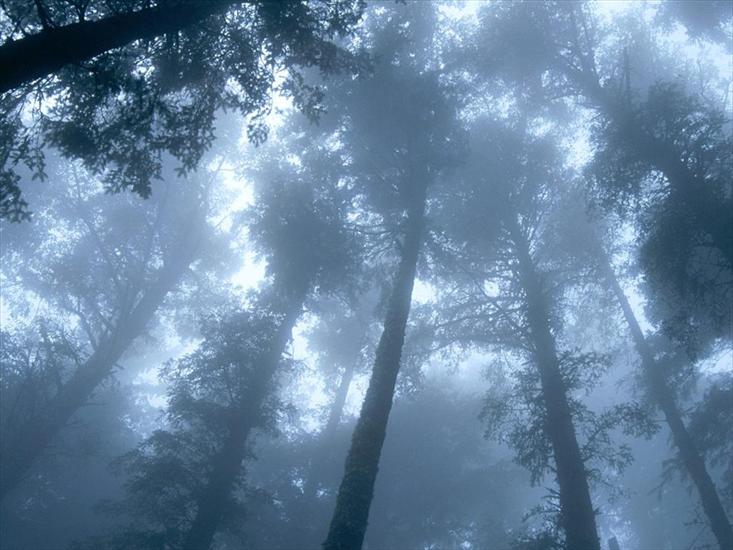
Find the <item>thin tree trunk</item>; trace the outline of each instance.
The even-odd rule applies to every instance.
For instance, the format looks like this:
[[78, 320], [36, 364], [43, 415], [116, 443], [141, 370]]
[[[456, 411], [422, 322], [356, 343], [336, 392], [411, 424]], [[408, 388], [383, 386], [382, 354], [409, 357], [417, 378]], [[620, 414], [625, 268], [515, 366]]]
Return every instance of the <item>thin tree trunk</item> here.
[[322, 474], [321, 465], [330, 451], [332, 443], [341, 420], [343, 410], [354, 373], [354, 366], [351, 364], [344, 369], [330, 409], [327, 421], [320, 438], [319, 447], [303, 491], [303, 496], [308, 502], [314, 497], [322, 479]]
[[252, 430], [257, 427], [263, 403], [267, 396], [269, 386], [276, 373], [278, 365], [292, 334], [292, 330], [300, 315], [306, 292], [292, 300], [289, 309], [285, 314], [274, 336], [270, 349], [261, 358], [261, 368], [266, 371], [261, 375], [255, 377], [255, 383], [251, 385], [245, 395], [240, 396], [239, 408], [232, 418], [229, 435], [221, 451], [214, 459], [212, 473], [204, 492], [198, 497], [196, 515], [185, 538], [182, 550], [207, 550], [211, 545], [222, 520], [225, 508], [242, 470], [242, 462], [246, 456], [247, 442]]
[[585, 467], [575, 431], [557, 354], [556, 343], [549, 326], [549, 307], [526, 240], [516, 222], [510, 229], [516, 250], [521, 282], [526, 296], [527, 319], [533, 340], [535, 361], [539, 372], [542, 391], [547, 415], [545, 429], [552, 445], [560, 494], [561, 521], [566, 537], [567, 550], [601, 550]]
[[335, 509], [327, 537], [323, 545], [324, 550], [356, 550], [361, 548], [366, 530], [369, 512], [389, 415], [391, 409], [410, 307], [418, 258], [421, 246], [425, 212], [426, 188], [422, 185], [408, 213], [407, 224], [400, 262], [387, 309], [383, 330], [376, 352], [374, 365], [369, 385], [352, 438], [351, 446], [346, 459], [344, 476], [340, 486]]
[[327, 422], [324, 428], [324, 435], [331, 438], [340, 423], [348, 393], [354, 373], [354, 366], [350, 365], [345, 368], [332, 404]]
[[33, 80], [47, 76], [69, 64], [83, 62], [112, 49], [120, 47], [136, 40], [150, 39], [163, 34], [180, 30], [226, 9], [231, 5], [238, 2], [219, 0], [183, 0], [133, 12], [110, 16], [99, 20], [78, 22], [61, 27], [45, 29], [36, 34], [16, 40], [8, 41], [0, 47], [0, 93], [16, 88]]
[[169, 292], [175, 287], [194, 255], [190, 252], [180, 256], [163, 267], [155, 283], [145, 292], [140, 300], [130, 312], [119, 320], [115, 329], [104, 341], [100, 342], [95, 352], [74, 373], [39, 415], [23, 433], [20, 440], [6, 445], [0, 475], [0, 500], [21, 482], [28, 470], [50, 444], [76, 411], [86, 403], [96, 388], [108, 377], [119, 360], [135, 339], [142, 334]]
[[683, 421], [672, 392], [668, 386], [662, 371], [654, 356], [653, 352], [646, 340], [625, 294], [618, 281], [607, 256], [603, 251], [599, 249], [598, 258], [602, 272], [620, 305], [632, 336], [635, 347], [640, 357], [651, 392], [661, 409], [671, 430], [674, 442], [678, 449], [680, 457], [696, 487], [705, 513], [711, 528], [722, 550], [733, 549], [733, 531], [705, 463]]

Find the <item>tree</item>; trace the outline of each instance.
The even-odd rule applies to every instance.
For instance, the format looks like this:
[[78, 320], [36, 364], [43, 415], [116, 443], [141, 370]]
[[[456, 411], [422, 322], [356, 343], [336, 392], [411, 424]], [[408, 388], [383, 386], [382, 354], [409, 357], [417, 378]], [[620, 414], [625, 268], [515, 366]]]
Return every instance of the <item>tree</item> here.
[[723, 34], [733, 21], [721, 4], [623, 3], [572, 1], [478, 2], [321, 0], [0, 0], [0, 275], [0, 492], [8, 488], [0, 510], [0, 546], [18, 550], [48, 545], [113, 550], [416, 548], [545, 550], [688, 546], [726, 545], [731, 507], [729, 378], [733, 284], [730, 92]]
[[348, 281], [353, 264], [354, 242], [343, 221], [345, 203], [338, 189], [320, 168], [329, 159], [328, 152], [316, 145], [302, 150], [291, 148], [291, 155], [301, 154], [295, 166], [279, 159], [267, 159], [257, 172], [259, 201], [247, 215], [250, 232], [261, 254], [267, 259], [271, 283], [250, 299], [249, 308], [233, 305], [218, 313], [202, 327], [204, 340], [198, 350], [176, 364], [168, 414], [171, 428], [157, 432], [126, 459], [129, 495], [120, 505], [136, 520], [128, 528], [106, 540], [111, 547], [153, 547], [161, 541], [175, 548], [192, 549], [210, 548], [219, 530], [233, 527], [233, 500], [236, 490], [243, 487], [243, 461], [249, 457], [253, 430], [270, 428], [276, 409], [276, 376], [293, 329], [310, 294], [334, 292]]
[[[208, 183], [205, 179], [200, 185], [190, 184], [188, 194], [176, 194], [140, 207], [139, 201], [128, 197], [106, 205], [104, 193], [81, 193], [78, 180], [60, 194], [44, 214], [45, 226], [13, 228], [25, 236], [4, 252], [19, 259], [14, 269], [6, 268], [6, 275], [17, 280], [40, 302], [48, 304], [59, 318], [73, 328], [70, 336], [59, 333], [61, 340], [53, 344], [69, 351], [56, 357], [48, 355], [51, 365], [64, 363], [53, 391], [43, 391], [32, 409], [4, 425], [10, 430], [2, 434], [3, 462], [0, 492], [4, 496], [21, 482], [28, 470], [75, 413], [86, 404], [98, 386], [110, 377], [118, 363], [137, 338], [146, 333], [167, 297], [176, 289], [194, 261], [208, 257], [216, 263], [217, 235], [206, 222]], [[35, 259], [30, 251], [37, 246], [47, 247], [53, 255]], [[5, 386], [4, 398], [13, 400], [22, 388]], [[67, 174], [71, 180], [84, 178], [84, 173]], [[202, 261], [203, 271], [218, 264]], [[59, 233], [66, 237], [66, 243], [58, 241]]]
[[318, 355], [320, 365], [330, 379], [337, 380], [332, 393], [332, 399], [325, 424], [320, 435], [321, 440], [317, 454], [313, 458], [303, 491], [304, 498], [309, 501], [315, 498], [323, 473], [322, 468], [326, 458], [332, 451], [333, 441], [342, 420], [343, 412], [347, 397], [354, 375], [363, 370], [367, 363], [373, 360], [372, 353], [372, 326], [375, 307], [375, 292], [368, 292], [354, 299], [355, 305], [344, 309], [344, 304], [337, 301], [322, 304], [318, 306], [319, 315], [318, 324], [308, 332], [308, 341]]
[[733, 10], [728, 2], [717, 0], [708, 0], [701, 2], [687, 0], [665, 1], [661, 7], [659, 18], [664, 24], [680, 23], [684, 26], [688, 34], [695, 40], [707, 39], [724, 42], [730, 51], [733, 47], [729, 34], [725, 29], [725, 25], [730, 23], [733, 18]]
[[[675, 391], [675, 382], [672, 376], [677, 369], [674, 363], [678, 357], [688, 370], [694, 370], [683, 350], [671, 350], [677, 353], [670, 353], [671, 343], [667, 341], [661, 346], [648, 339], [643, 332], [611, 263], [609, 254], [605, 251], [599, 228], [601, 220], [590, 221], [580, 202], [568, 201], [565, 212], [575, 211], [573, 228], [566, 223], [557, 229], [572, 247], [582, 263], [595, 269], [605, 283], [605, 287], [614, 297], [622, 313], [643, 371], [643, 381], [652, 399], [662, 411], [672, 433], [672, 438], [683, 466], [696, 488], [710, 526], [717, 539], [727, 544], [731, 533], [726, 513], [707, 468], [704, 455], [699, 450], [693, 435], [685, 424]], [[664, 340], [657, 334], [657, 340]]]
[[[548, 470], [555, 473], [559, 487], [559, 518], [567, 548], [600, 548], [588, 481], [596, 475], [589, 464], [600, 459], [619, 469], [631, 460], [626, 448], [613, 449], [608, 433], [616, 424], [627, 424], [626, 430], [646, 431], [640, 411], [634, 406], [621, 405], [597, 416], [572, 394], [590, 386], [604, 368], [604, 358], [596, 352], [561, 348], [563, 293], [569, 284], [561, 256], [551, 244], [553, 231], [548, 222], [561, 194], [560, 182], [568, 176], [560, 162], [561, 157], [549, 137], [534, 137], [530, 129], [502, 127], [502, 122], [476, 121], [472, 127], [472, 156], [439, 217], [445, 236], [443, 271], [455, 285], [445, 296], [442, 310], [433, 321], [438, 342], [455, 342], [494, 349], [524, 366], [514, 368], [513, 381], [497, 385], [483, 412], [491, 434], [497, 434], [517, 449], [517, 460], [530, 470], [536, 483]], [[452, 214], [459, 209], [464, 214], [459, 218]], [[448, 266], [459, 266], [457, 274]]]
[[202, 326], [203, 341], [197, 350], [165, 368], [172, 383], [169, 393], [168, 428], [159, 430], [118, 461], [118, 468], [127, 473], [127, 499], [110, 506], [111, 511], [131, 515], [135, 522], [114, 535], [91, 541], [92, 547], [126, 548], [207, 548], [221, 524], [236, 525], [237, 511], [242, 512], [232, 494], [242, 480], [241, 462], [247, 454], [246, 439], [253, 429], [270, 427], [278, 404], [271, 399], [272, 372], [280, 361], [280, 353], [290, 337], [286, 325], [293, 326], [293, 315], [284, 317], [270, 309], [267, 296], [244, 311], [230, 305], [210, 314]]
[[733, 542], [733, 530], [706, 466], [704, 457], [698, 449], [694, 439], [686, 427], [672, 392], [669, 388], [662, 369], [655, 358], [654, 352], [647, 342], [609, 261], [601, 252], [598, 258], [600, 270], [619, 303], [641, 361], [649, 386], [650, 392], [664, 414], [671, 431], [673, 439], [685, 468], [696, 487], [706, 516], [721, 548], [729, 547]]
[[731, 399], [732, 390], [730, 376], [722, 372], [714, 381], [690, 416], [689, 431], [693, 438], [697, 447], [704, 455], [709, 458], [712, 464], [724, 468], [725, 484], [720, 490], [721, 497], [730, 502], [733, 491], [733, 464], [730, 459], [731, 455], [730, 442], [733, 440], [730, 435]]
[[[642, 41], [615, 35], [595, 17], [589, 5], [577, 2], [539, 3], [523, 2], [501, 5], [485, 12], [483, 30], [478, 33], [475, 47], [484, 48], [491, 63], [482, 67], [486, 76], [521, 84], [522, 93], [533, 96], [541, 104], [552, 98], [576, 98], [599, 114], [592, 136], [596, 149], [590, 172], [594, 175], [595, 190], [607, 207], [614, 203], [626, 212], [634, 201], [645, 214], [638, 231], [645, 246], [641, 261], [660, 300], [677, 305], [672, 329], [680, 332], [684, 324], [708, 324], [716, 337], [730, 330], [729, 312], [712, 305], [729, 300], [733, 281], [733, 230], [728, 218], [731, 207], [731, 177], [730, 132], [725, 129], [725, 116], [720, 106], [702, 101], [677, 82], [670, 82], [667, 73], [652, 83], [660, 67], [677, 70], [669, 59], [645, 59]], [[706, 307], [695, 307], [707, 289]], [[633, 64], [636, 45], [642, 57]], [[602, 48], [604, 42], [612, 45]]]
[[[541, 491], [531, 487], [526, 471], [511, 463], [509, 452], [502, 446], [482, 439], [483, 427], [477, 416], [481, 409], [483, 384], [476, 365], [463, 372], [471, 378], [469, 384], [449, 368], [435, 365], [431, 373], [425, 373], [420, 388], [408, 396], [398, 393], [390, 415], [389, 436], [380, 460], [380, 467], [364, 546], [380, 548], [415, 548], [429, 546], [456, 549], [469, 544], [476, 547], [507, 547], [515, 532], [521, 530], [522, 514], [537, 502]], [[259, 459], [251, 463], [247, 473], [252, 495], [247, 504], [246, 545], [250, 547], [285, 550], [293, 548], [316, 549], [323, 540], [343, 472], [343, 456], [347, 451], [356, 419], [354, 414], [346, 414], [330, 443], [330, 456], [322, 465], [317, 500], [308, 502], [307, 519], [302, 519], [301, 502], [309, 458], [319, 451], [322, 440], [308, 425], [314, 411], [306, 395], [295, 396], [287, 391], [299, 413], [283, 418], [279, 426], [283, 434], [277, 438], [261, 438], [254, 451]], [[302, 375], [307, 384], [312, 375], [306, 370]]]
[[[161, 345], [165, 328], [164, 320], [152, 333], [139, 340], [125, 356], [124, 371], [118, 370], [113, 380], [107, 381], [95, 393], [92, 401], [73, 416], [72, 420], [54, 439], [52, 445], [39, 457], [28, 471], [22, 484], [4, 498], [0, 510], [0, 526], [3, 547], [8, 549], [41, 548], [51, 543], [59, 548], [66, 547], [73, 541], [110, 528], [118, 517], [101, 518], [93, 511], [92, 503], [120, 494], [121, 484], [108, 467], [109, 461], [132, 448], [141, 440], [140, 432], [147, 431], [158, 415], [146, 396], [156, 390], [152, 383], [141, 383], [141, 373], [145, 373], [145, 361], [156, 353], [165, 361], [170, 351]], [[2, 335], [2, 397], [0, 416], [4, 424], [0, 429], [2, 434], [12, 434], [12, 428], [21, 428], [35, 407], [42, 406], [42, 400], [55, 391], [55, 383], [75, 361], [63, 353], [64, 338], [57, 332], [64, 329], [67, 340], [76, 336], [69, 326], [54, 327], [54, 317], [44, 315], [35, 331], [31, 324], [20, 333]], [[38, 395], [44, 389], [49, 391], [46, 395]]]
[[[283, 303], [270, 305], [270, 309], [283, 318], [281, 322], [272, 333], [273, 337], [258, 373], [267, 384], [272, 382], [279, 359], [282, 355], [308, 295], [314, 289], [324, 293], [335, 288], [337, 278], [348, 274], [352, 243], [343, 223], [343, 202], [339, 201], [338, 191], [327, 185], [313, 183], [324, 173], [317, 171], [323, 158], [321, 151], [315, 151], [315, 162], [309, 164], [307, 156], [303, 159], [306, 169], [289, 182], [281, 180], [269, 181], [267, 189], [260, 189], [263, 201], [256, 209], [251, 228], [269, 257], [268, 266], [274, 278], [273, 291]], [[223, 447], [221, 464], [214, 458], [214, 469], [203, 497], [196, 502], [197, 512], [183, 543], [184, 550], [195, 550], [210, 547], [220, 521], [221, 511], [240, 469], [251, 427], [244, 424], [230, 430], [231, 435]], [[248, 408], [238, 412], [237, 416], [250, 421], [257, 418], [267, 394], [264, 387], [256, 387], [255, 396], [240, 396], [239, 401]]]
[[[378, 216], [396, 241], [398, 258], [384, 320], [384, 328], [376, 349], [373, 370], [349, 451], [335, 509], [324, 548], [329, 549], [361, 547], [366, 530], [370, 505], [397, 379], [416, 272], [425, 230], [425, 219], [429, 187], [455, 160], [460, 139], [455, 116], [455, 104], [436, 74], [411, 65], [408, 57], [390, 48], [406, 46], [406, 39], [430, 45], [431, 34], [417, 34], [425, 31], [424, 19], [415, 31], [399, 27], [400, 21], [396, 16], [376, 40], [375, 55], [387, 55], [370, 76], [347, 94], [348, 132], [345, 136], [355, 181], [360, 187], [367, 205]], [[375, 100], [383, 89], [391, 90], [387, 105]]]
[[[101, 1], [65, 3], [54, 0], [39, 0], [33, 5], [16, 0], [3, 3], [2, 34], [8, 39], [0, 48], [0, 110], [3, 120], [0, 130], [1, 167], [0, 176], [0, 216], [16, 220], [28, 218], [28, 205], [21, 196], [20, 183], [29, 171], [35, 180], [45, 178], [43, 145], [49, 143], [67, 157], [81, 159], [89, 170], [102, 175], [111, 190], [130, 188], [145, 197], [151, 193], [151, 181], [161, 177], [161, 156], [164, 152], [176, 158], [184, 172], [194, 169], [213, 142], [216, 116], [223, 110], [236, 111], [248, 119], [250, 138], [257, 144], [267, 137], [265, 118], [271, 108], [270, 93], [274, 87], [293, 98], [295, 104], [312, 117], [319, 115], [322, 92], [318, 86], [306, 85], [301, 71], [312, 66], [327, 74], [358, 67], [361, 62], [338, 46], [336, 41], [350, 33], [364, 9], [362, 0], [215, 1], [179, 0], [175, 2]], [[287, 77], [276, 86], [275, 75], [285, 69]]]

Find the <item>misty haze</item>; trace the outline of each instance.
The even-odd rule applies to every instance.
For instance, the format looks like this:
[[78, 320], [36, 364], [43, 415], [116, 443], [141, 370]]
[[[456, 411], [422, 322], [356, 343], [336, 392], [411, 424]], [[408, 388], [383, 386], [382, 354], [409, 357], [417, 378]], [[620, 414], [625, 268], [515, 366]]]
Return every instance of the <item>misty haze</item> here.
[[0, 549], [7, 550], [733, 550], [733, 0], [0, 0]]

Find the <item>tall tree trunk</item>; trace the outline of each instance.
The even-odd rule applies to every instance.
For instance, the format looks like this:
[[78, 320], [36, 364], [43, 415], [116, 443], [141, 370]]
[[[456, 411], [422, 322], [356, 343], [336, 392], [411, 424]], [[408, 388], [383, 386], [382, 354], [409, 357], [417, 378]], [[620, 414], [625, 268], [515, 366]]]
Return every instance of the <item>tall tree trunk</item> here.
[[387, 310], [382, 334], [376, 350], [375, 361], [369, 385], [352, 438], [351, 446], [346, 459], [344, 476], [340, 486], [335, 509], [327, 537], [323, 545], [324, 550], [355, 550], [361, 548], [366, 530], [371, 502], [389, 415], [391, 409], [410, 307], [418, 258], [421, 247], [425, 213], [426, 187], [422, 185], [407, 215], [407, 224], [399, 264]]
[[351, 364], [345, 367], [333, 399], [326, 424], [321, 434], [318, 450], [315, 457], [307, 480], [303, 492], [303, 497], [308, 501], [315, 497], [316, 492], [323, 476], [321, 466], [331, 449], [331, 445], [333, 441], [341, 420], [343, 410], [354, 373], [354, 366]]
[[733, 549], [733, 531], [712, 480], [707, 470], [705, 462], [686, 427], [676, 403], [675, 398], [666, 381], [662, 370], [645, 338], [626, 296], [618, 281], [607, 256], [600, 248], [597, 255], [602, 273], [618, 301], [630, 330], [633, 342], [641, 361], [651, 393], [656, 400], [663, 413], [672, 433], [673, 439], [683, 463], [697, 489], [704, 511], [721, 550]]
[[205, 489], [197, 499], [196, 515], [185, 538], [182, 550], [207, 550], [211, 545], [221, 522], [225, 508], [242, 470], [242, 462], [246, 456], [247, 444], [251, 431], [258, 426], [261, 410], [271, 382], [275, 375], [282, 355], [292, 334], [292, 330], [300, 315], [307, 292], [302, 292], [292, 299], [274, 336], [271, 347], [261, 358], [261, 367], [264, 371], [261, 376], [256, 376], [245, 395], [241, 395], [239, 406], [233, 415], [228, 436], [223, 447], [213, 461], [212, 472]]
[[99, 344], [93, 354], [79, 367], [48, 404], [21, 434], [20, 439], [2, 444], [4, 449], [0, 471], [0, 500], [19, 484], [31, 466], [51, 443], [60, 430], [65, 426], [74, 413], [86, 403], [96, 388], [108, 377], [119, 360], [135, 339], [142, 334], [169, 292], [175, 287], [193, 258], [192, 249], [167, 263], [162, 267], [154, 284], [148, 288], [135, 306], [118, 320], [114, 330]]
[[112, 49], [121, 47], [136, 40], [150, 39], [163, 34], [180, 30], [216, 13], [225, 11], [230, 5], [238, 2], [219, 0], [196, 1], [184, 0], [133, 12], [110, 16], [99, 20], [78, 22], [61, 27], [44, 29], [38, 33], [16, 40], [11, 40], [0, 46], [0, 94], [34, 80], [47, 76], [69, 64], [83, 62]]
[[515, 246], [521, 281], [526, 297], [527, 318], [533, 341], [535, 362], [539, 372], [542, 391], [547, 415], [545, 429], [552, 446], [560, 492], [561, 521], [565, 533], [567, 550], [601, 550], [584, 462], [577, 439], [556, 349], [556, 343], [549, 324], [549, 308], [544, 290], [529, 249], [529, 244], [515, 221], [510, 229]]

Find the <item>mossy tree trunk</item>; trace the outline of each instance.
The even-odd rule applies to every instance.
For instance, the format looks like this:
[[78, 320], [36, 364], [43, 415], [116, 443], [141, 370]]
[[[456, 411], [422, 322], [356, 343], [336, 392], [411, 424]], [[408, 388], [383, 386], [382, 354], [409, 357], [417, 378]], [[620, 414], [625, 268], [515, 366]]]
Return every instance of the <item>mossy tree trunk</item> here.
[[423, 233], [426, 195], [426, 187], [421, 185], [407, 213], [406, 226], [399, 265], [393, 284], [384, 323], [384, 328], [376, 350], [375, 360], [368, 388], [346, 460], [344, 476], [339, 489], [336, 505], [327, 537], [323, 545], [324, 550], [353, 550], [361, 548], [368, 523], [368, 518], [381, 452], [385, 438], [399, 368]]

